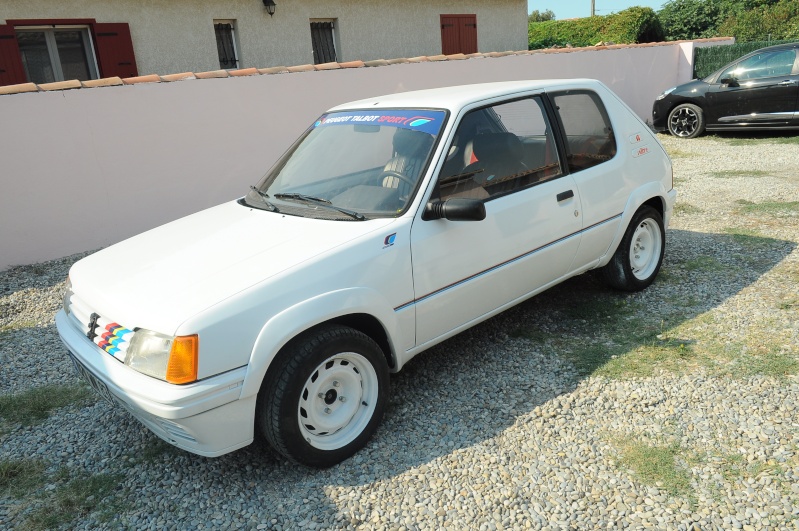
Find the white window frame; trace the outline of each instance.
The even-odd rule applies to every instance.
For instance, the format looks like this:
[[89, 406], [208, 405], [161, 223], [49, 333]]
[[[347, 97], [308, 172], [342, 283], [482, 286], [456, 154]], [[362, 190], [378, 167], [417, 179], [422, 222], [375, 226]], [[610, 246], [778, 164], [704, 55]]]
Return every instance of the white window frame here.
[[91, 31], [88, 25], [37, 25], [35, 26], [18, 26], [14, 27], [15, 33], [38, 32], [43, 32], [45, 36], [45, 40], [47, 47], [53, 72], [54, 81], [65, 81], [57, 45], [55, 38], [55, 32], [59, 30], [81, 30], [81, 34], [89, 72], [89, 79], [99, 79], [99, 67], [97, 62], [97, 58]]

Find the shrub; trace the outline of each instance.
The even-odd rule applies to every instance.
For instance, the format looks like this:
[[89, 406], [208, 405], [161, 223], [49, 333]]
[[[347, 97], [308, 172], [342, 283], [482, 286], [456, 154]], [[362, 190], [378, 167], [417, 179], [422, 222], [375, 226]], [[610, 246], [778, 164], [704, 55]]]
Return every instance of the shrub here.
[[589, 17], [578, 19], [558, 21], [534, 22], [528, 25], [529, 49], [539, 49], [556, 45], [563, 46], [569, 44], [577, 47], [593, 45], [600, 41], [619, 43], [638, 43], [662, 41], [664, 37], [662, 26], [655, 12], [651, 8], [633, 7], [612, 15]]

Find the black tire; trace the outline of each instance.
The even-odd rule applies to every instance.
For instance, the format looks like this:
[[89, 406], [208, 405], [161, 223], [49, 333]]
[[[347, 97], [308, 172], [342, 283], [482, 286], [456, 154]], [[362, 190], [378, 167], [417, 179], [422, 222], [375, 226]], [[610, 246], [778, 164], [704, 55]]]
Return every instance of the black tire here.
[[667, 124], [669, 132], [674, 136], [687, 139], [695, 138], [703, 133], [705, 129], [705, 121], [702, 109], [695, 105], [686, 103], [676, 106], [669, 114]]
[[276, 451], [292, 461], [311, 467], [324, 468], [332, 466], [350, 457], [367, 443], [381, 422], [389, 394], [389, 377], [386, 359], [381, 349], [371, 338], [356, 330], [344, 326], [330, 325], [310, 330], [294, 339], [281, 351], [273, 362], [259, 392], [256, 409], [256, 429]]
[[627, 228], [623, 238], [609, 263], [600, 269], [601, 276], [607, 284], [617, 289], [631, 292], [643, 290], [653, 282], [661, 267], [665, 250], [665, 232], [662, 218], [659, 212], [650, 206], [643, 206], [636, 212]]

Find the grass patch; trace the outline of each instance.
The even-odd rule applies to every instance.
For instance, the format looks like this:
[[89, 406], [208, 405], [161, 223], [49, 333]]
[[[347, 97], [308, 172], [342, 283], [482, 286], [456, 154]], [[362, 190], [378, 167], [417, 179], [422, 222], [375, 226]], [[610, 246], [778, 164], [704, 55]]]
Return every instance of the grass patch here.
[[695, 206], [688, 203], [677, 203], [674, 207], [674, 213], [678, 215], [683, 215], [698, 214], [704, 212], [700, 208]]
[[122, 506], [118, 501], [121, 497], [116, 495], [122, 476], [117, 474], [98, 474], [93, 476], [75, 478], [58, 487], [50, 497], [36, 510], [29, 516], [23, 527], [27, 529], [52, 529], [68, 525], [75, 520], [99, 510], [110, 517], [110, 510], [119, 510]]
[[0, 396], [0, 418], [4, 419], [9, 422], [27, 425], [46, 419], [53, 410], [73, 404], [79, 404], [90, 403], [93, 395], [84, 385], [47, 385], [12, 395]]
[[691, 479], [688, 471], [678, 465], [677, 459], [682, 449], [679, 445], [653, 446], [637, 441], [624, 443], [621, 449], [622, 458], [620, 463], [629, 468], [641, 482], [651, 486], [656, 486], [676, 496], [692, 497], [693, 492], [691, 486]]
[[744, 200], [739, 200], [735, 202], [740, 205], [739, 211], [743, 213], [765, 214], [774, 215], [799, 213], [799, 201], [787, 202], [771, 202], [755, 203]]
[[181, 452], [174, 446], [156, 437], [146, 444], [141, 453], [142, 459], [146, 462], [152, 462], [165, 455], [175, 455]]
[[746, 177], [758, 177], [767, 176], [769, 173], [761, 170], [724, 170], [720, 171], [712, 172], [711, 171], [710, 176], [716, 178], [723, 178]]
[[732, 227], [730, 228], [726, 228], [722, 231], [731, 237], [734, 242], [745, 247], [752, 248], [763, 248], [763, 247], [778, 243], [785, 243], [778, 240], [764, 236], [756, 230], [737, 227]]
[[22, 497], [41, 487], [48, 482], [44, 472], [46, 467], [46, 463], [40, 460], [30, 459], [21, 460], [13, 459], [11, 460], [0, 460], [0, 493], [17, 497]]
[[701, 256], [684, 261], [683, 266], [686, 270], [691, 271], [718, 272], [726, 269], [726, 266], [713, 257], [709, 256]]

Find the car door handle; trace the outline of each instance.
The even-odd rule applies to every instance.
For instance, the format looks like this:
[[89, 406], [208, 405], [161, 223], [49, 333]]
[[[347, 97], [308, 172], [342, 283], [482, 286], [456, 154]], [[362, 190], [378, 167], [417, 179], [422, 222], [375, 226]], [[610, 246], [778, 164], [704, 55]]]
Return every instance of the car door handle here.
[[780, 86], [785, 86], [796, 85], [797, 83], [796, 81], [790, 80], [786, 80], [779, 83], [777, 84]]
[[558, 202], [561, 202], [567, 199], [574, 197], [574, 193], [573, 190], [569, 190], [564, 192], [559, 193], [556, 197]]

